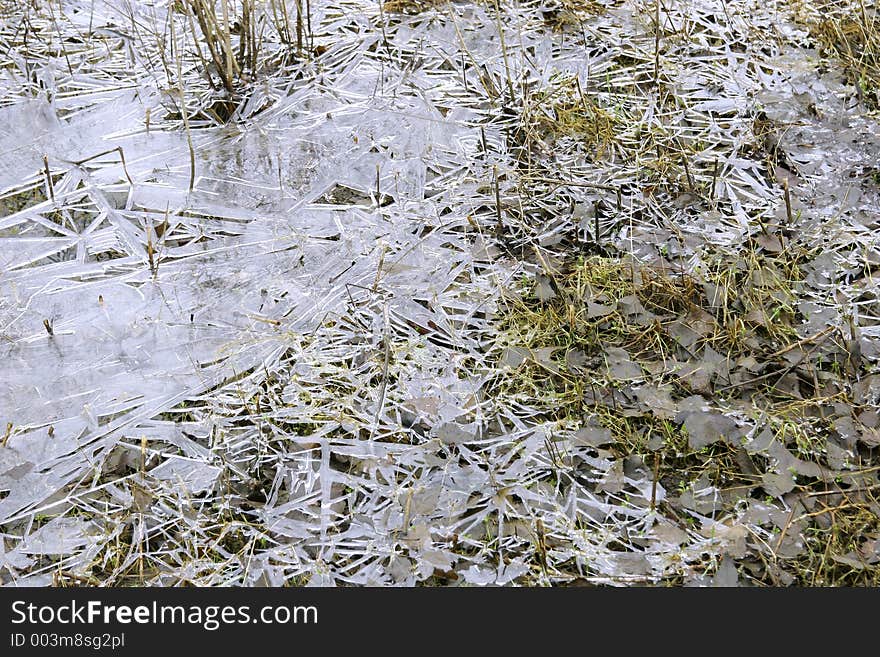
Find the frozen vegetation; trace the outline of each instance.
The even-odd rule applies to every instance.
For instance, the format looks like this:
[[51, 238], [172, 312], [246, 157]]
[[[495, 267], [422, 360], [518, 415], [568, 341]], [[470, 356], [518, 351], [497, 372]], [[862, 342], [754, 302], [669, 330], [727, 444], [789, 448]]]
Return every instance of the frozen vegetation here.
[[874, 0], [483, 0], [450, 2], [435, 0], [0, 0], [0, 582], [7, 585], [754, 585], [880, 585], [880, 369], [880, 122], [880, 22]]

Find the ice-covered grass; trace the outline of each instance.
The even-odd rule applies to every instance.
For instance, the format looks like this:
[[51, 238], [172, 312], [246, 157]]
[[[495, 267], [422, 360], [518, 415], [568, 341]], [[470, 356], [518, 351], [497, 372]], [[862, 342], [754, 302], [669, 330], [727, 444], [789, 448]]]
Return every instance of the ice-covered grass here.
[[[683, 583], [877, 583], [878, 316], [878, 123], [865, 91], [817, 31], [812, 13], [830, 3], [615, 0], [591, 2], [368, 2], [364, 0], [125, 2], [0, 2], [0, 577], [5, 584], [212, 585]], [[873, 27], [874, 3], [837, 2], [829, 16], [852, 14]]]

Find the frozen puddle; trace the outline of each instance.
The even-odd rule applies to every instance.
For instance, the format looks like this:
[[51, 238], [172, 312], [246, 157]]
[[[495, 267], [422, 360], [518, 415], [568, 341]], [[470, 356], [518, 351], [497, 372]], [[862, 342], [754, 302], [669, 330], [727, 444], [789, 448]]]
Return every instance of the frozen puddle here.
[[[382, 14], [372, 1], [312, 2], [314, 41], [320, 55], [305, 63], [277, 63], [284, 48], [267, 32], [267, 69], [228, 126], [207, 119], [212, 95], [191, 51], [182, 68], [183, 83], [161, 66], [157, 44], [137, 42], [130, 24], [165, 26], [168, 2], [145, 3], [63, 2], [60, 29], [43, 15], [29, 16], [41, 44], [24, 58], [11, 20], [1, 33], [14, 52], [0, 82], [0, 432], [0, 545], [0, 582], [41, 585], [62, 574], [113, 583], [306, 584], [510, 583], [551, 579], [535, 553], [597, 582], [657, 581], [713, 554], [742, 554], [747, 534], [733, 521], [695, 506], [690, 530], [662, 518], [649, 503], [666, 499], [644, 462], [622, 462], [594, 446], [579, 425], [535, 421], [527, 400], [498, 402], [484, 392], [498, 362], [493, 315], [499, 297], [523, 271], [533, 243], [551, 247], [583, 220], [572, 209], [615, 200], [601, 185], [617, 185], [620, 214], [609, 220], [608, 237], [640, 256], [654, 253], [669, 224], [682, 231], [680, 261], [698, 262], [692, 247], [701, 240], [736, 245], [755, 216], [775, 217], [782, 198], [736, 150], [757, 97], [774, 117], [788, 121], [790, 71], [772, 75], [748, 66], [744, 52], [708, 55], [689, 68], [676, 45], [663, 58], [674, 87], [695, 105], [661, 112], [653, 98], [627, 96], [633, 77], [651, 78], [654, 39], [640, 2], [607, 2], [607, 11], [579, 18], [581, 29], [551, 30], [542, 4], [507, 8], [502, 51], [494, 9], [458, 2], [415, 17]], [[579, 76], [588, 92], [660, 132], [676, 124], [689, 141], [706, 142], [693, 175], [705, 184], [720, 157], [719, 194], [731, 211], [693, 218], [684, 201], [669, 215], [637, 187], [641, 162], [589, 157], [566, 141], [547, 146], [545, 169], [525, 173], [502, 92], [509, 83], [538, 89], [558, 83], [560, 73]], [[740, 38], [754, 25], [767, 31], [779, 16], [748, 2], [727, 3], [730, 25], [715, 22], [720, 3], [673, 3], [667, 18], [672, 30], [693, 21], [711, 37]], [[589, 183], [566, 193], [545, 185], [523, 210], [520, 181], [562, 177]], [[496, 198], [503, 202], [513, 237], [503, 250], [494, 240]], [[876, 197], [848, 195], [848, 207], [863, 218], [876, 211]], [[562, 218], [538, 227], [527, 222], [535, 209], [550, 209]], [[587, 474], [558, 474], [558, 449]], [[179, 115], [180, 85], [186, 89], [190, 126]], [[709, 484], [692, 495], [709, 499], [718, 493]], [[94, 42], [73, 40], [92, 26]], [[844, 151], [825, 167], [843, 167]], [[831, 173], [817, 185], [840, 183]]]
[[[193, 129], [197, 177], [189, 193], [189, 153], [184, 131], [162, 129], [160, 96], [136, 74], [122, 89], [47, 102], [45, 95], [8, 104], [0, 113], [4, 149], [3, 184], [14, 193], [49, 192], [42, 170], [44, 154], [52, 169], [52, 198], [31, 204], [1, 219], [0, 400], [3, 421], [12, 424], [0, 468], [2, 524], [76, 508], [82, 491], [101, 491], [98, 481], [114, 445], [132, 444], [164, 456], [150, 476], [175, 483], [182, 475], [197, 492], [213, 488], [224, 459], [183, 437], [170, 411], [186, 400], [210, 399], [200, 412], [237, 393], [245, 400], [285, 362], [298, 359], [321, 325], [349, 320], [360, 306], [370, 306], [371, 323], [353, 324], [345, 356], [380, 357], [394, 322], [455, 335], [474, 318], [474, 299], [484, 304], [493, 294], [494, 279], [471, 280], [468, 291], [454, 281], [468, 279], [480, 257], [464, 232], [465, 217], [440, 219], [441, 204], [425, 197], [445, 196], [468, 174], [459, 163], [471, 159], [478, 142], [467, 122], [477, 116], [465, 109], [444, 117], [418, 94], [376, 96], [378, 87], [400, 85], [407, 72], [385, 70], [364, 52], [379, 36], [335, 41], [333, 73], [299, 91], [275, 90], [274, 105], [242, 129]], [[441, 415], [444, 397], [458, 404], [475, 390], [446, 379], [417, 375], [407, 385]], [[351, 400], [349, 430], [363, 418], [371, 432], [392, 421], [384, 397], [365, 390]], [[52, 531], [45, 528], [17, 548], [28, 555], [39, 542], [43, 554]], [[125, 155], [125, 168], [115, 152], [81, 165], [74, 163], [119, 146]], [[57, 554], [78, 553], [83, 541], [63, 539]], [[62, 516], [57, 534], [77, 533], [79, 525]], [[427, 85], [427, 76], [420, 75], [406, 83]], [[151, 130], [145, 128], [147, 109], [153, 115]], [[167, 461], [167, 441], [178, 447]], [[321, 369], [312, 367], [314, 380], [323, 381]], [[377, 185], [384, 207], [375, 206]], [[431, 389], [450, 384], [439, 396]], [[371, 26], [361, 15], [353, 23]]]

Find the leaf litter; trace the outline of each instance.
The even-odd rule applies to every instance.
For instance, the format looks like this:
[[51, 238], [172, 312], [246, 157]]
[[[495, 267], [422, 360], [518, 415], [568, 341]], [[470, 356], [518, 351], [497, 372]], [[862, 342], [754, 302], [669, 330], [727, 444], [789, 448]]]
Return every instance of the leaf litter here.
[[0, 580], [17, 585], [470, 585], [657, 584], [694, 585], [877, 584], [878, 308], [878, 127], [873, 59], [851, 57], [875, 32], [874, 4], [846, 2], [497, 2], [312, 2], [306, 21], [290, 2], [231, 2], [234, 23], [216, 31], [200, 29], [197, 13], [212, 3], [66, 1], [0, 4], [0, 210]]

